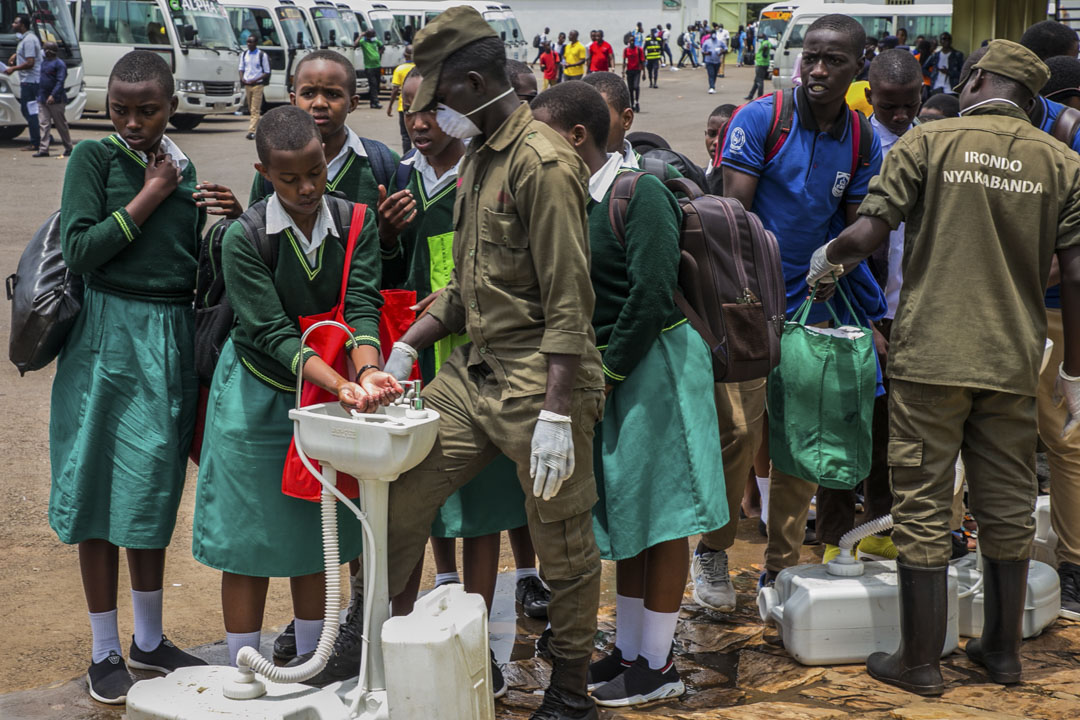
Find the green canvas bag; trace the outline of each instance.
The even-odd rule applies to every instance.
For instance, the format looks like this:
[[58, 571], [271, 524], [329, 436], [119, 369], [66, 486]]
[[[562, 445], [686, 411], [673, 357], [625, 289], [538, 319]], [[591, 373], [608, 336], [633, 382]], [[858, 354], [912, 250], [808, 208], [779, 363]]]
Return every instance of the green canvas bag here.
[[[835, 324], [834, 328], [806, 327], [806, 320], [813, 302], [813, 292], [788, 323], [782, 333], [780, 364], [770, 372], [767, 385], [770, 453], [775, 469], [828, 488], [850, 489], [870, 474], [872, 441], [871, 432], [877, 373], [872, 330], [861, 324], [842, 328], [830, 302], [826, 302]], [[836, 291], [858, 324], [857, 316], [841, 286], [837, 284]]]

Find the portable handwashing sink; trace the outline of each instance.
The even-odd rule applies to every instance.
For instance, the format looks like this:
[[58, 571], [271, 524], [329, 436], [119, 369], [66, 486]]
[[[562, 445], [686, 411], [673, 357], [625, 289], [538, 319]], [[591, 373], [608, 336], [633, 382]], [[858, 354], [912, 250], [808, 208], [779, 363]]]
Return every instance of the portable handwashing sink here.
[[[321, 498], [323, 551], [326, 577], [326, 607], [324, 625], [314, 656], [298, 667], [276, 667], [253, 648], [242, 648], [235, 668], [211, 666], [181, 668], [164, 677], [138, 682], [128, 692], [126, 714], [130, 720], [201, 720], [205, 718], [247, 718], [263, 720], [403, 720], [417, 719], [406, 696], [398, 706], [389, 706], [382, 650], [383, 625], [389, 617], [387, 570], [387, 519], [390, 482], [425, 459], [438, 437], [439, 413], [424, 408], [419, 395], [420, 383], [401, 383], [413, 387], [414, 397], [404, 404], [387, 406], [374, 413], [348, 412], [335, 402], [299, 407], [302, 383], [298, 372], [297, 407], [290, 411], [296, 448], [302, 462], [323, 487]], [[330, 655], [340, 623], [340, 564], [337, 537], [338, 502], [354, 514], [364, 528], [364, 640], [358, 677], [318, 689], [301, 683], [321, 671]], [[487, 717], [494, 717], [487, 651], [486, 608], [481, 597], [470, 595], [455, 603], [459, 646], [484, 648], [482, 668], [477, 674], [469, 657], [442, 656], [469, 671], [469, 687], [444, 683], [443, 690], [488, 707]], [[336, 488], [337, 471], [351, 475], [359, 481], [360, 509]], [[350, 337], [349, 329], [330, 320], [312, 325], [301, 338], [302, 346], [310, 332], [323, 325], [335, 325]], [[454, 678], [457, 667], [444, 667], [442, 671]], [[473, 700], [478, 686], [486, 690], [481, 699]], [[412, 616], [395, 621], [407, 627]], [[321, 473], [310, 460], [321, 462]]]
[[[1023, 638], [1030, 638], [1038, 635], [1059, 616], [1060, 608], [1060, 582], [1056, 569], [1042, 562], [1033, 560], [1029, 562], [1023, 624]], [[959, 584], [959, 632], [964, 637], [980, 637], [984, 620], [981, 574], [976, 553], [971, 553], [966, 557], [950, 562], [950, 576], [955, 576]]]
[[1037, 498], [1034, 516], [1036, 525], [1031, 555], [1032, 559], [1044, 563], [1057, 568], [1056, 553], [1058, 542], [1058, 537], [1052, 527], [1051, 514], [1051, 500], [1049, 496], [1041, 496]]

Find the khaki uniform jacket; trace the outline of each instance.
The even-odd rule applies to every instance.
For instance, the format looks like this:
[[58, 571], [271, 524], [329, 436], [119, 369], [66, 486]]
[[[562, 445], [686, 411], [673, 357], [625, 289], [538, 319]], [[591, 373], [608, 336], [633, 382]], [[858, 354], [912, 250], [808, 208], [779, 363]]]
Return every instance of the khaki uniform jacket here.
[[588, 169], [565, 140], [546, 125], [534, 120], [528, 105], [522, 104], [487, 141], [471, 143], [461, 165], [454, 215], [453, 270], [448, 286], [428, 311], [452, 332], [470, 336], [469, 365], [487, 364], [502, 385], [501, 400], [545, 393], [547, 380], [547, 353], [581, 356], [575, 389], [601, 389], [605, 386], [591, 321], [595, 300], [589, 272], [590, 251], [587, 230]]
[[872, 181], [858, 214], [881, 218], [894, 229], [906, 219], [902, 288], [892, 333], [888, 373], [891, 378], [920, 383], [972, 387], [1035, 396], [1046, 331], [1043, 297], [1054, 251], [1080, 243], [1080, 156], [1031, 124], [1029, 118], [1015, 106], [1002, 102], [976, 108], [967, 116], [917, 126], [905, 134], [885, 157], [880, 175]]

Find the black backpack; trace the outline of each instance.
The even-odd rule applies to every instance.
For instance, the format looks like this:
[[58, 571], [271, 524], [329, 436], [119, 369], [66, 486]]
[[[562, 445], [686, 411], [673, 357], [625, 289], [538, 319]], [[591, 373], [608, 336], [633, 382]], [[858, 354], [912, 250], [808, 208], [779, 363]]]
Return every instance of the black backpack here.
[[534, 36], [532, 43], [532, 44], [534, 48], [539, 48], [541, 43], [541, 36], [538, 34]]
[[81, 276], [71, 273], [63, 259], [61, 247], [60, 214], [59, 210], [49, 216], [34, 234], [21, 256], [16, 272], [6, 279], [7, 299], [13, 302], [9, 346], [9, 358], [21, 374], [46, 367], [60, 352], [81, 310], [84, 286]]
[[[235, 220], [223, 219], [211, 227], [204, 236], [200, 244], [198, 259], [197, 287], [195, 305], [195, 334], [194, 349], [196, 370], [201, 384], [210, 386], [222, 348], [235, 324], [235, 315], [228, 298], [222, 266], [222, 240], [233, 223], [241, 223], [246, 238], [254, 245], [264, 263], [273, 271], [278, 259], [278, 243], [271, 241], [266, 232], [266, 200], [260, 200], [249, 207], [245, 213]], [[328, 193], [326, 197], [342, 244], [347, 241], [353, 204], [338, 193]]]
[[641, 160], [641, 170], [655, 176], [663, 182], [667, 181], [667, 165], [673, 166], [684, 177], [690, 180], [699, 188], [708, 188], [708, 181], [703, 170], [687, 157], [681, 153], [670, 149], [657, 148], [643, 152]]

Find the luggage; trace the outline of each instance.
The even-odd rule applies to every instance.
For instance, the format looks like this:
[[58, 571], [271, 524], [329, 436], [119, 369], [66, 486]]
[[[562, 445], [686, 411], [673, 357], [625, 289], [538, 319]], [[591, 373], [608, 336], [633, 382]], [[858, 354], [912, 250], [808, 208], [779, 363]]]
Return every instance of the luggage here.
[[[745, 210], [737, 200], [703, 194], [700, 188], [684, 177], [665, 181], [665, 186], [678, 196], [683, 215], [680, 237], [681, 256], [676, 304], [710, 347], [715, 381], [735, 382], [764, 377], [780, 362], [780, 338], [783, 330], [786, 298], [778, 245], [774, 236], [765, 230], [757, 216]], [[609, 213], [612, 228], [619, 241], [624, 243], [626, 210], [641, 173], [626, 172], [617, 177], [612, 190]]]
[[63, 259], [61, 245], [60, 210], [50, 215], [34, 234], [21, 256], [16, 273], [6, 279], [7, 299], [13, 302], [9, 347], [9, 358], [21, 374], [45, 367], [57, 357], [82, 307], [83, 282], [81, 277], [70, 272]]
[[[767, 388], [769, 415], [769, 444], [772, 463], [777, 470], [829, 488], [850, 489], [864, 479], [870, 472], [872, 447], [871, 427], [877, 380], [877, 369], [872, 330], [866, 326], [841, 326], [832, 307], [833, 300], [825, 301], [836, 323], [834, 328], [807, 327], [806, 322], [817, 286], [797, 312], [796, 318], [784, 326], [779, 365], [769, 375]], [[841, 284], [837, 283], [835, 292], [844, 302], [853, 318], [858, 318]]]

